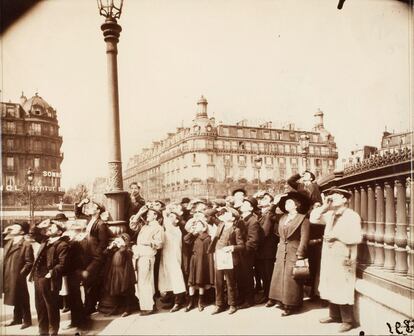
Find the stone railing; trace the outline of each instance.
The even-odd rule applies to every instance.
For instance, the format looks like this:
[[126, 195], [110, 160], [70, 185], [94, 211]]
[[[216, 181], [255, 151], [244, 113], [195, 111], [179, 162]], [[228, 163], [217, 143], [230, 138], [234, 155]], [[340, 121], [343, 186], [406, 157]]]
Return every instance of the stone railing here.
[[[364, 240], [359, 246], [358, 261], [358, 277], [371, 282], [394, 293], [397, 293], [410, 300], [414, 294], [414, 226], [413, 222], [414, 200], [413, 162], [410, 149], [408, 148], [380, 156], [375, 156], [347, 168], [342, 172], [337, 172], [323, 180], [319, 181], [322, 192], [334, 188], [345, 188], [353, 194], [348, 206], [361, 215]], [[404, 306], [397, 302], [386, 302], [392, 309], [397, 310], [407, 316], [413, 314], [411, 304]]]

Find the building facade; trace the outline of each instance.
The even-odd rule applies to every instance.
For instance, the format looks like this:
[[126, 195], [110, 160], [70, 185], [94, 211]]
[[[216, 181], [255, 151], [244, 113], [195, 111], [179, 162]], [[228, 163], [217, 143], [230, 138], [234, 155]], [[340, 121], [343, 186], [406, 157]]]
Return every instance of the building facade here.
[[[56, 112], [45, 100], [37, 94], [28, 100], [23, 94], [19, 103], [5, 102], [0, 103], [2, 130], [2, 187], [2, 207], [22, 207], [28, 202], [29, 187], [32, 199], [39, 205], [53, 205], [59, 203], [61, 197], [64, 193], [60, 186], [61, 176], [61, 165], [63, 158], [63, 153], [61, 152], [62, 138], [59, 134], [59, 127]], [[34, 172], [33, 181], [29, 183], [27, 177], [29, 167]]]
[[249, 125], [246, 120], [233, 125], [217, 124], [215, 119], [208, 116], [207, 109], [208, 101], [202, 96], [197, 104], [198, 110], [190, 128], [178, 127], [174, 133], [168, 133], [166, 138], [154, 142], [150, 148], [144, 148], [142, 152], [129, 160], [124, 176], [125, 188], [133, 181], [141, 183], [143, 196], [147, 199], [177, 200], [184, 196], [213, 198], [230, 194], [233, 189], [244, 186], [250, 193], [258, 189], [275, 189], [291, 175], [303, 171], [305, 166], [305, 158], [299, 142], [300, 135], [306, 134], [309, 138], [309, 146], [306, 158], [308, 168], [318, 176], [334, 171], [338, 155], [334, 138], [323, 126], [323, 113], [319, 110], [315, 115], [315, 125], [312, 131], [301, 131], [290, 125], [285, 128], [273, 128], [270, 121], [257, 127]]

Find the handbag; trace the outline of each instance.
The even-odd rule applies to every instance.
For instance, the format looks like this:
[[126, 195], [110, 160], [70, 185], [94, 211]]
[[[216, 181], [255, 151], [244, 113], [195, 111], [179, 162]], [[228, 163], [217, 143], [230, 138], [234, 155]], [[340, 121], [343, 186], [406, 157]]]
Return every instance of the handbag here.
[[306, 280], [310, 277], [309, 262], [307, 258], [303, 259], [298, 259], [295, 264], [292, 271], [292, 275], [295, 280]]

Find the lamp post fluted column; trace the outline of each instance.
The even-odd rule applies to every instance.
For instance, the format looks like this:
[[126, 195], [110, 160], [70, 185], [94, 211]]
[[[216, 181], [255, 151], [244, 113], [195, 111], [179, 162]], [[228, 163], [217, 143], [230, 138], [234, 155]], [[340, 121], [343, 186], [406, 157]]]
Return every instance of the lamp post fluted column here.
[[117, 22], [115, 17], [108, 16], [101, 27], [106, 45], [108, 82], [108, 111], [109, 115], [108, 136], [108, 147], [109, 151], [108, 162], [109, 173], [108, 184], [108, 192], [105, 194], [111, 222], [123, 222], [125, 219], [125, 197], [127, 192], [123, 191], [122, 165], [121, 154], [120, 129], [119, 106], [118, 83], [118, 76], [117, 57], [118, 51], [117, 46], [122, 28]]

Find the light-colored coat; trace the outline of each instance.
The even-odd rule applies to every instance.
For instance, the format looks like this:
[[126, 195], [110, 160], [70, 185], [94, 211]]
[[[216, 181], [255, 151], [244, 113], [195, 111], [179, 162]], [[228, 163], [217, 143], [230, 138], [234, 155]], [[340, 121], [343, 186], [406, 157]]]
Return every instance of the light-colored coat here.
[[182, 252], [182, 234], [180, 228], [171, 224], [168, 218], [165, 222], [165, 238], [160, 261], [159, 276], [158, 286], [161, 293], [162, 292], [173, 291], [174, 294], [184, 293], [186, 290], [184, 279], [181, 266]]
[[[353, 305], [355, 288], [357, 248], [358, 244], [362, 241], [361, 220], [360, 216], [354, 211], [348, 208], [336, 213], [332, 210], [322, 214], [322, 208], [315, 208], [310, 215], [310, 220], [312, 223], [325, 224], [325, 228], [324, 235], [334, 237], [338, 240], [331, 242], [324, 241], [322, 251], [319, 289], [321, 298], [325, 299], [336, 304], [346, 304]], [[350, 265], [345, 265], [348, 260]]]

